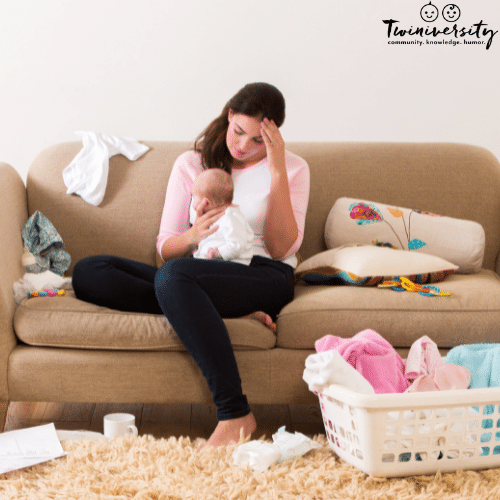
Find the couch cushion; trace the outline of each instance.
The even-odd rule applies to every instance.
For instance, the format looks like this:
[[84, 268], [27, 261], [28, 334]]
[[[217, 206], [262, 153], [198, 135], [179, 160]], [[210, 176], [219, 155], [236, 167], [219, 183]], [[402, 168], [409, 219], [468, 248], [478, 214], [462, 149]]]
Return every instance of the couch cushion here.
[[391, 248], [379, 247], [371, 245], [346, 245], [346, 246], [324, 251], [299, 264], [295, 271], [295, 276], [310, 284], [336, 285], [345, 284], [351, 285], [370, 286], [379, 284], [386, 280], [393, 280], [400, 277], [405, 277], [416, 283], [432, 283], [444, 280], [455, 271], [458, 267], [436, 256], [406, 251], [397, 251]]
[[470, 275], [454, 274], [438, 285], [440, 289], [451, 293], [451, 298], [427, 297], [411, 292], [399, 292], [374, 287], [297, 285], [295, 300], [284, 308], [278, 317], [277, 328], [278, 333], [277, 346], [296, 349], [314, 349], [315, 341], [328, 334], [348, 338], [365, 329], [369, 328], [378, 332], [396, 348], [408, 348], [424, 334], [438, 342], [440, 347], [447, 348], [466, 343], [489, 343], [500, 342], [500, 278], [491, 270], [481, 270], [478, 274]]
[[[163, 351], [181, 351], [186, 350], [164, 316], [136, 313], [121, 312], [87, 303], [76, 298], [71, 290], [65, 297], [42, 297], [25, 299], [16, 311], [14, 318], [14, 328], [19, 339], [29, 345], [38, 346], [112, 350]], [[253, 350], [270, 349], [275, 347], [276, 337], [270, 330], [256, 321], [247, 319], [226, 319], [225, 323], [228, 329], [231, 341], [235, 350]]]

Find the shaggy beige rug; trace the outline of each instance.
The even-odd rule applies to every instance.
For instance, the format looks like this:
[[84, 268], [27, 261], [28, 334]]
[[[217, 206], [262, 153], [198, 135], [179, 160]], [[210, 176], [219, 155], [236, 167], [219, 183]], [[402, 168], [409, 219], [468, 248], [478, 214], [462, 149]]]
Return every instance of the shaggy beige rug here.
[[368, 476], [342, 461], [331, 451], [324, 436], [314, 437], [324, 448], [311, 451], [302, 457], [272, 467], [264, 473], [253, 473], [249, 467], [234, 466], [232, 456], [237, 444], [225, 448], [197, 450], [202, 440], [192, 441], [186, 438], [156, 439], [150, 436], [140, 436], [96, 441], [64, 441], [63, 448], [70, 453], [65, 457], [50, 462], [0, 476], [0, 496], [1, 500], [76, 499], [128, 499], [143, 500], [230, 499], [247, 500], [282, 499], [403, 500], [500, 499], [500, 469], [477, 472], [468, 471], [398, 479], [378, 479]]

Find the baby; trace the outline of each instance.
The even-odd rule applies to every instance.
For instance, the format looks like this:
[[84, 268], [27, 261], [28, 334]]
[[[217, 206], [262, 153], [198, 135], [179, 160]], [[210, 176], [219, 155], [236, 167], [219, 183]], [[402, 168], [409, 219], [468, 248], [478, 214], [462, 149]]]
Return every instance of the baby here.
[[195, 210], [204, 200], [208, 200], [204, 212], [212, 208], [226, 206], [224, 215], [216, 222], [218, 229], [199, 243], [198, 248], [193, 257], [197, 258], [230, 260], [248, 265], [253, 257], [252, 244], [254, 233], [237, 205], [232, 204], [234, 187], [231, 175], [219, 168], [212, 168], [204, 171], [195, 178], [192, 187], [192, 202], [191, 209]]

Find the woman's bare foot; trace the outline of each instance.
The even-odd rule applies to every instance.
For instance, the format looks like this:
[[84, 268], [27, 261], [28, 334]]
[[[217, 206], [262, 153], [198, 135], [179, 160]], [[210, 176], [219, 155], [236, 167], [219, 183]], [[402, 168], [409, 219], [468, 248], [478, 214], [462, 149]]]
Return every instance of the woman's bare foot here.
[[219, 421], [218, 425], [208, 440], [203, 447], [209, 446], [214, 447], [224, 446], [229, 444], [232, 442], [238, 442], [243, 432], [243, 437], [250, 437], [253, 432], [255, 432], [257, 424], [252, 412], [244, 417], [230, 420]]
[[247, 315], [243, 317], [246, 318], [254, 320], [261, 322], [264, 326], [268, 327], [273, 333], [276, 333], [276, 324], [273, 322], [271, 317], [267, 314], [262, 311], [257, 311], [248, 315]]

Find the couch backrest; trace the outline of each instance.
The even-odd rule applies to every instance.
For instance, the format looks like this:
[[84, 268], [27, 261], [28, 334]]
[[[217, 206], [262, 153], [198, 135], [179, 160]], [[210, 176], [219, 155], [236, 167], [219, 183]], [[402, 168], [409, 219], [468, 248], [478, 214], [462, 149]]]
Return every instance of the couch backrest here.
[[110, 158], [107, 187], [103, 202], [98, 206], [90, 205], [77, 195], [67, 195], [62, 172], [83, 147], [81, 142], [62, 143], [48, 148], [38, 155], [28, 172], [27, 183], [29, 215], [38, 209], [52, 222], [63, 239], [66, 249], [72, 257], [72, 265], [85, 256], [100, 254], [113, 254], [155, 265], [156, 251], [155, 247], [170, 170], [177, 156], [191, 147], [193, 143], [171, 142], [145, 142], [151, 149], [136, 161], [130, 161], [120, 154]]
[[[329, 212], [336, 199], [344, 196], [431, 212], [441, 215], [477, 221], [483, 225], [486, 235], [486, 247], [483, 267], [493, 269], [500, 249], [500, 164], [493, 154], [481, 147], [458, 144], [436, 143], [413, 143], [297, 142], [287, 144], [287, 149], [305, 158], [311, 169], [311, 192], [304, 240], [300, 253], [304, 259], [325, 249], [324, 236], [324, 225]], [[80, 142], [63, 143], [46, 149], [35, 160], [29, 171], [27, 182], [29, 213], [39, 210], [51, 220], [61, 235], [74, 262], [85, 256], [101, 253], [115, 254], [155, 265], [155, 244], [170, 170], [178, 155], [193, 145], [187, 142], [144, 142], [152, 148], [137, 161], [130, 161], [120, 155], [111, 158], [106, 193], [103, 202], [97, 207], [90, 205], [77, 196], [67, 195], [61, 172], [83, 147]]]

